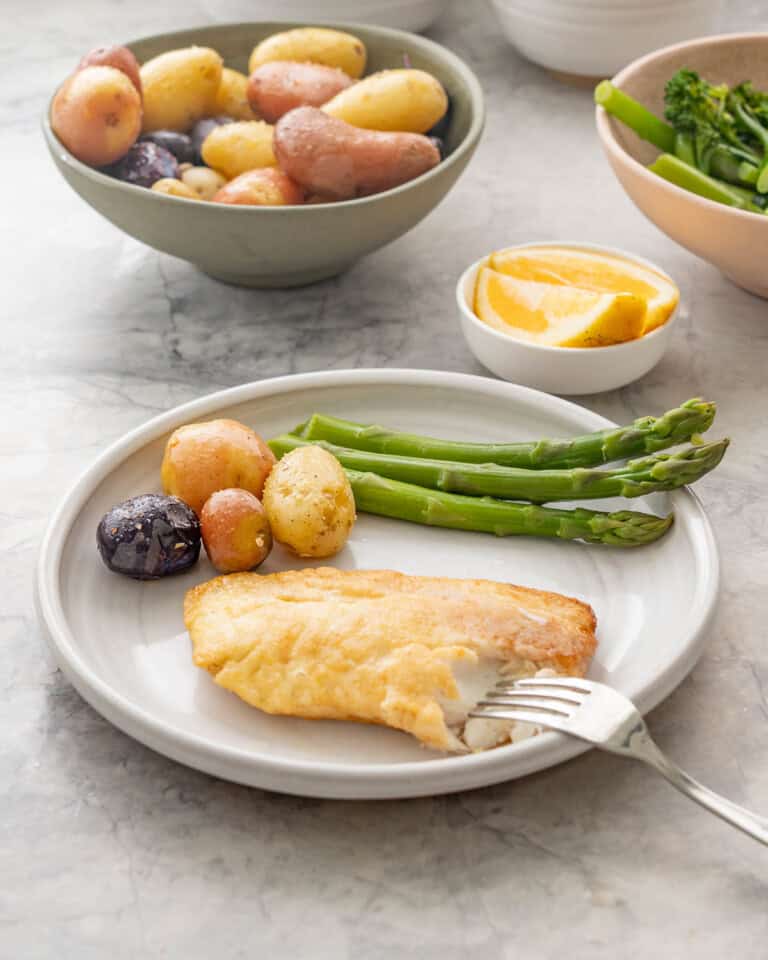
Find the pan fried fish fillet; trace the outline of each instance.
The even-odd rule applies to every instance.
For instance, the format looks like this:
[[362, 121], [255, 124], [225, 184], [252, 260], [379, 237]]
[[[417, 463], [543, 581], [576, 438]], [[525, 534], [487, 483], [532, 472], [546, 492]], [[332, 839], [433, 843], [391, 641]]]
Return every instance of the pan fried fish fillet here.
[[308, 718], [346, 719], [387, 725], [410, 733], [428, 747], [449, 752], [484, 749], [528, 733], [505, 721], [467, 719], [467, 712], [499, 678], [553, 673], [583, 676], [596, 646], [594, 613], [585, 603], [561, 595], [492, 581], [412, 576], [385, 570], [375, 571], [316, 568], [265, 575], [244, 573], [221, 576], [191, 589], [185, 597], [184, 619], [192, 641], [194, 663], [210, 672], [218, 684], [265, 712]]

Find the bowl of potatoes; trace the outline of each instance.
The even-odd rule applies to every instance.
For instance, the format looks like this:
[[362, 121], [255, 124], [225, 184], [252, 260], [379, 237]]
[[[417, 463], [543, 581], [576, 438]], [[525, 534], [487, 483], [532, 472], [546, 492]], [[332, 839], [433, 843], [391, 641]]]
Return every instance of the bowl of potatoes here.
[[68, 184], [93, 208], [126, 233], [156, 249], [181, 258], [222, 281], [255, 287], [291, 287], [332, 277], [412, 228], [444, 198], [465, 168], [479, 141], [484, 121], [483, 93], [473, 72], [453, 53], [424, 37], [383, 27], [337, 23], [318, 26], [277, 22], [209, 26], [145, 38], [128, 44], [91, 51], [57, 90], [43, 117], [44, 134], [53, 160]]

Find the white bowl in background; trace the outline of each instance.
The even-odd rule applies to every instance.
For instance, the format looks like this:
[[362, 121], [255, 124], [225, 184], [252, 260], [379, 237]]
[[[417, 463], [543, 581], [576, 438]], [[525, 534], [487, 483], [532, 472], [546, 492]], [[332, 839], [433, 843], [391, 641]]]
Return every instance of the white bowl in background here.
[[[283, 0], [277, 5], [266, 0], [257, 0], [248, 4], [247, 19], [272, 19], [278, 16], [284, 20], [304, 21], [309, 25], [327, 20], [340, 20], [384, 26], [414, 32], [425, 30], [444, 12], [452, 0], [326, 0], [321, 4], [308, 0]], [[243, 6], [238, 1], [237, 5], [239, 12], [229, 11], [237, 16], [245, 16]]]
[[627, 63], [657, 48], [717, 31], [723, 0], [491, 0], [504, 33], [524, 57], [555, 72], [594, 78], [611, 76]]
[[[619, 388], [642, 377], [657, 364], [667, 349], [678, 312], [677, 306], [667, 322], [645, 336], [627, 342], [605, 347], [571, 348], [541, 345], [518, 339], [498, 331], [479, 319], [472, 308], [478, 270], [489, 261], [486, 255], [468, 267], [458, 281], [456, 295], [462, 331], [469, 347], [479, 362], [498, 377], [525, 386], [556, 394], [569, 395], [595, 394]], [[532, 242], [510, 246], [503, 249], [516, 249], [550, 247], [566, 247], [619, 256], [653, 270], [675, 283], [665, 271], [649, 261], [620, 249], [587, 243], [561, 242]]]

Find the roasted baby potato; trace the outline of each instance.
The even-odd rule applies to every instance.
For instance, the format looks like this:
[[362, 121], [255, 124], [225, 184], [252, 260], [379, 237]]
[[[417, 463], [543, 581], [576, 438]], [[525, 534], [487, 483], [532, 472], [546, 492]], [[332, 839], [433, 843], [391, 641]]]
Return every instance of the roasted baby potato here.
[[222, 60], [218, 53], [212, 49], [194, 46], [165, 52], [144, 63], [140, 71], [143, 90], [144, 116], [143, 130], [147, 132], [163, 129], [186, 132], [200, 119], [215, 112], [216, 97], [222, 79]]
[[255, 112], [268, 122], [273, 123], [290, 110], [302, 105], [321, 106], [352, 84], [351, 78], [341, 69], [320, 64], [282, 61], [272, 61], [256, 68], [248, 80], [248, 101]]
[[54, 132], [68, 150], [82, 162], [95, 166], [105, 166], [115, 162], [125, 155], [136, 139], [141, 129], [142, 108], [140, 94], [126, 73], [111, 66], [87, 66], [71, 75], [55, 94], [51, 109], [51, 124]]
[[200, 199], [196, 193], [180, 180], [172, 178], [163, 178], [156, 181], [151, 185], [151, 189], [155, 192], [182, 198], [195, 200]]
[[133, 145], [121, 159], [109, 169], [111, 175], [124, 182], [144, 187], [152, 187], [155, 182], [164, 178], [177, 179], [179, 172], [179, 165], [174, 155], [169, 151], [151, 141], [139, 141]]
[[293, 180], [280, 170], [270, 167], [245, 172], [229, 182], [216, 192], [212, 198], [214, 202], [236, 205], [275, 206], [294, 205], [304, 203], [304, 192]]
[[277, 463], [268, 478], [264, 488], [263, 502], [274, 538], [302, 557], [324, 558], [338, 553], [346, 543], [355, 520], [355, 503], [349, 480], [337, 459], [321, 447], [310, 445], [292, 450]]
[[391, 69], [372, 74], [337, 95], [323, 106], [324, 112], [355, 126], [373, 130], [424, 133], [432, 128], [446, 112], [448, 105], [447, 94], [437, 79], [425, 71], [414, 69]]
[[210, 495], [218, 490], [234, 487], [245, 489], [258, 498], [262, 495], [264, 483], [275, 462], [274, 454], [262, 439], [248, 427], [232, 419], [218, 419], [199, 423], [188, 424], [175, 430], [167, 442], [161, 469], [161, 479], [164, 492], [179, 497], [199, 514]]
[[273, 127], [263, 121], [242, 121], [216, 127], [211, 131], [203, 142], [201, 152], [204, 163], [222, 173], [227, 179], [231, 179], [249, 170], [272, 166], [276, 163], [273, 147]]
[[264, 561], [272, 549], [272, 537], [264, 506], [252, 493], [242, 489], [233, 488], [218, 491], [212, 494], [203, 507], [200, 517], [200, 524], [203, 542], [210, 561], [219, 572], [226, 573], [245, 571], [252, 569]]
[[123, 46], [114, 45], [95, 48], [83, 57], [78, 65], [78, 69], [82, 69], [88, 66], [110, 66], [120, 70], [128, 76], [140, 94], [142, 93], [139, 64], [131, 50]]
[[179, 173], [186, 188], [190, 189], [197, 199], [208, 201], [213, 199], [215, 195], [226, 183], [226, 179], [216, 171], [204, 166], [193, 166]]
[[348, 33], [327, 28], [313, 27], [297, 28], [274, 34], [259, 43], [254, 49], [250, 57], [248, 67], [250, 74], [263, 63], [274, 61], [312, 62], [342, 69], [346, 74], [355, 79], [363, 75], [366, 61], [366, 51], [363, 42], [358, 38]]
[[361, 129], [329, 116], [319, 109], [311, 107], [301, 107], [285, 115], [276, 125], [274, 144], [279, 166], [309, 193], [332, 199], [345, 199], [377, 193], [408, 181], [434, 167], [440, 160], [439, 150], [425, 136], [409, 133], [384, 133]]
[[248, 78], [245, 74], [225, 66], [222, 71], [221, 81], [215, 98], [214, 113], [227, 115], [237, 120], [254, 120], [259, 119], [259, 114], [254, 112], [249, 102], [247, 94]]
[[134, 497], [112, 507], [101, 519], [97, 528], [97, 546], [103, 561], [109, 570], [140, 580], [151, 580], [183, 572], [195, 564], [199, 557], [201, 538], [200, 523], [194, 511], [178, 498], [151, 493]]

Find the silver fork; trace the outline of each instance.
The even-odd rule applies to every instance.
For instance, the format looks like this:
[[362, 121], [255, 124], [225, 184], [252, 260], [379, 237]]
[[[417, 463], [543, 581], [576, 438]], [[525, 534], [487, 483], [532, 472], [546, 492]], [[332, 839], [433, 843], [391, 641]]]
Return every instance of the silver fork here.
[[677, 789], [721, 818], [768, 846], [768, 819], [753, 814], [703, 786], [666, 758], [652, 739], [643, 718], [629, 699], [606, 685], [578, 678], [533, 678], [499, 682], [468, 715], [479, 718], [520, 721], [563, 732], [593, 744], [609, 752], [641, 760], [654, 768]]

